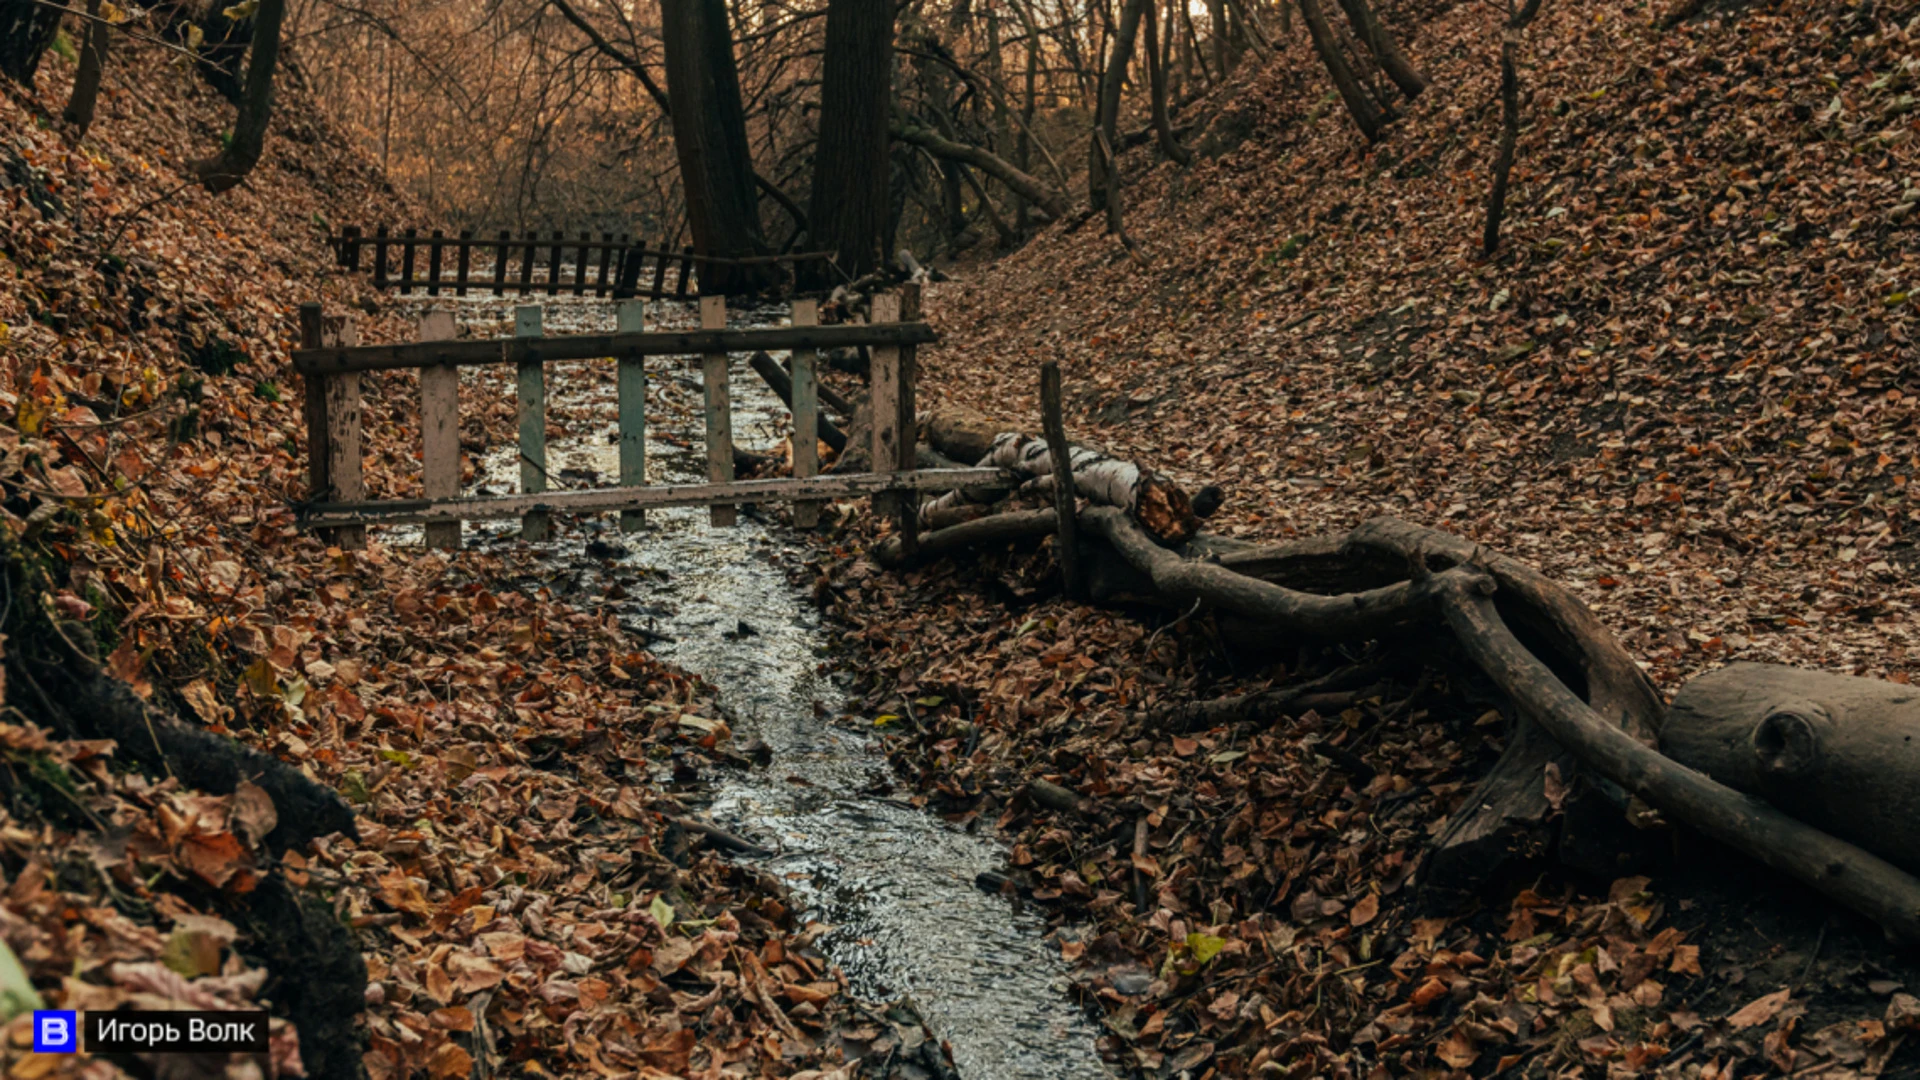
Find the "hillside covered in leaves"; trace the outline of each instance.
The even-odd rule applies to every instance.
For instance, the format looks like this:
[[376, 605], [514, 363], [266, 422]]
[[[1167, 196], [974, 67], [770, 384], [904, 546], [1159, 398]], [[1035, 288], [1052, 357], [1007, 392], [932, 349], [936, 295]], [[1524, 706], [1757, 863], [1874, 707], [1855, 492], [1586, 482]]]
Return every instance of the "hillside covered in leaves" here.
[[[647, 775], [652, 759], [700, 760], [726, 733], [710, 688], [657, 662], [608, 618], [524, 587], [524, 556], [340, 551], [293, 527], [306, 476], [300, 382], [287, 365], [302, 301], [360, 310], [364, 340], [413, 333], [362, 281], [330, 272], [329, 227], [405, 214], [373, 166], [334, 134], [293, 63], [283, 71], [266, 157], [242, 187], [208, 196], [184, 168], [220, 141], [230, 110], [172, 50], [136, 37], [119, 43], [94, 127], [75, 145], [50, 107], [64, 99], [73, 66], [50, 54], [34, 87], [0, 93], [0, 495], [6, 708], [0, 716], [0, 930], [32, 987], [13, 986], [5, 1053], [14, 1075], [114, 1071], [104, 1061], [31, 1055], [26, 993], [58, 1008], [267, 1006], [275, 1013], [274, 1072], [339, 1077], [688, 1074], [730, 1063], [756, 1074], [803, 1075], [844, 1055], [838, 1032], [893, 1046], [886, 1023], [849, 1017], [839, 981], [783, 904], [779, 883], [717, 859], [669, 819], [682, 811]], [[131, 717], [132, 731], [203, 730], [261, 752], [242, 768], [286, 767], [280, 782], [317, 798], [315, 815], [299, 818], [246, 777], [208, 792], [100, 731], [110, 714]], [[412, 382], [370, 385], [368, 476], [375, 492], [419, 486]], [[236, 1057], [227, 1075], [258, 1076], [260, 1064]], [[140, 1076], [157, 1063], [120, 1062]]]
[[[1906, 682], [1913, 676], [1920, 362], [1913, 290], [1920, 277], [1920, 9], [1903, 2], [1708, 4], [1668, 28], [1656, 6], [1549, 0], [1521, 42], [1524, 125], [1501, 247], [1484, 256], [1481, 231], [1498, 114], [1499, 17], [1488, 5], [1421, 8], [1405, 41], [1433, 83], [1374, 146], [1362, 141], [1316, 66], [1280, 58], [1174, 117], [1200, 153], [1188, 170], [1148, 146], [1122, 156], [1127, 225], [1138, 258], [1089, 214], [929, 291], [928, 310], [946, 341], [922, 354], [922, 393], [1036, 432], [1040, 362], [1062, 365], [1068, 436], [1227, 494], [1207, 530], [1262, 542], [1330, 535], [1380, 513], [1447, 528], [1533, 564], [1580, 595], [1664, 689], [1733, 658], [1775, 661]], [[1422, 889], [1420, 855], [1502, 749], [1503, 703], [1458, 656], [1410, 662], [1416, 642], [1386, 642], [1367, 657], [1325, 653], [1188, 611], [1102, 611], [1063, 601], [1047, 549], [966, 555], [895, 575], [848, 546], [824, 553], [822, 593], [866, 675], [870, 710], [913, 720], [892, 754], [929, 806], [999, 824], [1016, 839], [1006, 887], [1051, 911], [1087, 1002], [1105, 1018], [1108, 1051], [1146, 1075], [1913, 1076], [1912, 958], [1805, 892], [1682, 831], [1657, 828], [1632, 874], [1584, 876], [1543, 865], [1466, 904]], [[1178, 705], [1268, 685], [1301, 689], [1278, 719], [1185, 729]], [[1034, 801], [1034, 780], [1068, 788], [1075, 809]], [[1314, 677], [1371, 663], [1358, 685], [1317, 686]]]

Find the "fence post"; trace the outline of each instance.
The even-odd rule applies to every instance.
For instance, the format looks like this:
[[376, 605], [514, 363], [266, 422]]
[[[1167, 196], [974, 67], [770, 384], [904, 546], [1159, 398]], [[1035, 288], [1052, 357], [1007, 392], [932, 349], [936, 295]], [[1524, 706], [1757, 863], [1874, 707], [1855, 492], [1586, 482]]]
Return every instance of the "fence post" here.
[[474, 233], [471, 229], [459, 232], [459, 247], [457, 259], [457, 274], [456, 295], [464, 297], [467, 293]]
[[607, 297], [610, 292], [609, 274], [613, 244], [613, 234], [603, 232], [601, 241], [597, 283], [594, 292], [595, 297]]
[[493, 293], [495, 297], [503, 297], [506, 291], [505, 282], [510, 250], [510, 233], [506, 230], [501, 230], [498, 237], [493, 282]]
[[[815, 373], [816, 350], [795, 348], [791, 353], [792, 475], [797, 478], [809, 478], [818, 474], [818, 397]], [[791, 324], [796, 327], [818, 325], [818, 302], [812, 299], [798, 299], [792, 303]], [[820, 503], [812, 500], [800, 500], [793, 505], [792, 518], [797, 527], [810, 529], [817, 525]]]
[[[873, 435], [871, 472], [888, 473], [911, 468], [914, 462], [914, 443], [911, 365], [913, 358], [909, 347], [889, 345], [871, 349], [871, 392]], [[892, 493], [875, 496], [874, 507], [877, 514], [894, 513], [905, 553], [917, 551], [917, 502]], [[918, 290], [904, 290], [899, 294], [881, 294], [873, 297], [871, 322], [876, 324], [901, 322], [906, 304], [913, 304], [917, 316]]]
[[[624, 487], [645, 485], [645, 425], [646, 381], [644, 356], [635, 354], [618, 356], [617, 380], [619, 423], [619, 483]], [[632, 299], [620, 302], [617, 311], [617, 330], [622, 333], [637, 333], [645, 331], [645, 300]], [[621, 511], [619, 525], [622, 532], [635, 532], [644, 526], [644, 509]]]
[[[520, 488], [522, 493], [531, 494], [547, 491], [546, 427], [544, 369], [542, 361], [530, 360], [518, 364], [518, 397]], [[538, 305], [523, 305], [516, 308], [515, 336], [520, 337], [538, 337], [542, 335], [543, 309]], [[529, 542], [544, 542], [550, 538], [551, 524], [547, 511], [532, 511], [523, 515], [522, 538]]]
[[[303, 378], [304, 390], [304, 410], [308, 441], [308, 501], [325, 502], [331, 498], [330, 455], [328, 444], [327, 402], [325, 390], [326, 376], [306, 374]], [[301, 304], [299, 315], [302, 348], [323, 348], [323, 306], [315, 301]]]
[[376, 229], [373, 280], [375, 290], [384, 290], [388, 285], [388, 264], [389, 226], [381, 225]]
[[1079, 598], [1082, 592], [1077, 560], [1076, 490], [1072, 475], [1071, 451], [1064, 432], [1061, 378], [1057, 362], [1047, 360], [1041, 368], [1040, 395], [1043, 434], [1048, 447], [1051, 462], [1057, 523], [1056, 560], [1061, 568], [1064, 590], [1069, 598]]
[[[726, 483], [734, 480], [734, 470], [728, 363], [728, 354], [721, 352], [703, 354], [703, 375], [706, 441], [709, 480], [714, 483]], [[726, 299], [721, 295], [700, 298], [701, 324], [703, 329], [725, 329], [727, 320]], [[710, 523], [715, 526], [731, 526], [737, 524], [736, 507], [732, 505], [715, 505], [710, 508]]]
[[537, 233], [528, 229], [525, 236], [525, 253], [520, 268], [518, 294], [523, 300], [531, 291], [531, 287], [533, 267], [536, 260], [536, 243]]
[[351, 225], [343, 228], [342, 232], [343, 242], [341, 253], [341, 263], [348, 271], [356, 272], [360, 271], [362, 230], [361, 226]]
[[407, 228], [404, 233], [402, 248], [402, 272], [399, 292], [403, 295], [411, 295], [414, 286], [415, 252], [418, 233], [417, 228]]
[[443, 230], [436, 229], [431, 232], [431, 239], [429, 247], [429, 281], [427, 289], [428, 296], [439, 296], [443, 266], [444, 234]]
[[665, 278], [669, 259], [664, 245], [669, 241], [662, 239], [662, 248], [656, 255], [656, 263], [652, 286], [649, 292], [652, 297], [658, 299], [665, 298]]
[[[458, 497], [461, 479], [461, 461], [459, 435], [458, 368], [450, 363], [419, 368], [423, 446], [423, 493], [429, 500]], [[418, 337], [420, 341], [451, 340], [457, 335], [452, 311], [437, 308], [420, 316]], [[424, 532], [427, 547], [458, 551], [463, 523], [456, 521], [427, 523]]]
[[[362, 423], [361, 372], [347, 372], [326, 377], [324, 381], [325, 410], [327, 431], [327, 474], [330, 494], [327, 501], [357, 502], [365, 499], [364, 475], [362, 465]], [[330, 342], [323, 318], [321, 338], [323, 345], [352, 346], [358, 344], [356, 327], [347, 315], [341, 315], [338, 329]], [[365, 525], [346, 525], [334, 529], [332, 539], [341, 549], [365, 548]]]
[[679, 269], [679, 277], [674, 298], [682, 300], [688, 298], [693, 268], [693, 258], [695, 250], [692, 246], [688, 246], [683, 249], [683, 253]]
[[562, 264], [564, 257], [564, 233], [555, 229], [552, 234], [552, 242], [547, 279], [547, 295], [552, 296], [558, 295], [559, 290]]

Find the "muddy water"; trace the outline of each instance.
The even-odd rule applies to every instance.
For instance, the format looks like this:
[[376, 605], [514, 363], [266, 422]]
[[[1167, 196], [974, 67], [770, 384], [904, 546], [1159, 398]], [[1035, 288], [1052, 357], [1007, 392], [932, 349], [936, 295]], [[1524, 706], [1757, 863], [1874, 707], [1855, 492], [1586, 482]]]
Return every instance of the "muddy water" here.
[[[862, 997], [882, 1001], [909, 996], [936, 1034], [947, 1041], [965, 1080], [1096, 1080], [1110, 1076], [1094, 1049], [1095, 1029], [1065, 995], [1066, 973], [1037, 916], [1016, 916], [1005, 901], [974, 888], [975, 875], [1003, 864], [1003, 852], [993, 840], [955, 830], [931, 815], [862, 793], [881, 787], [887, 767], [874, 741], [854, 723], [836, 724], [845, 702], [823, 657], [820, 617], [787, 575], [803, 553], [789, 533], [746, 509], [733, 529], [710, 528], [705, 507], [649, 511], [644, 532], [619, 535], [609, 514], [561, 524], [546, 563], [554, 592], [598, 599], [612, 579], [628, 595], [618, 610], [634, 629], [654, 636], [653, 652], [716, 685], [740, 739], [757, 736], [773, 751], [770, 765], [749, 771], [726, 770], [709, 777], [710, 819], [776, 850], [766, 867], [789, 884], [811, 918], [835, 927], [819, 941]], [[612, 364], [549, 366], [549, 408], [569, 434], [549, 440], [550, 487], [612, 484], [618, 469]], [[655, 483], [704, 480], [698, 359], [649, 358], [648, 480]], [[747, 449], [777, 447], [786, 429], [786, 410], [737, 356], [730, 372], [736, 441]], [[547, 304], [547, 333], [612, 331], [613, 305], [588, 299]], [[511, 334], [511, 305], [485, 300], [457, 302], [458, 319], [476, 336]], [[502, 494], [518, 490], [516, 453], [510, 446], [488, 454], [472, 491]], [[649, 314], [649, 327], [697, 326], [692, 306], [660, 303]], [[518, 524], [482, 523], [469, 526], [470, 543], [515, 544]], [[767, 325], [783, 317], [772, 311], [735, 315], [734, 326]], [[592, 542], [620, 545], [610, 562], [585, 554]], [[512, 392], [473, 380], [463, 385], [463, 395]], [[418, 543], [418, 530], [390, 529], [387, 543]]]

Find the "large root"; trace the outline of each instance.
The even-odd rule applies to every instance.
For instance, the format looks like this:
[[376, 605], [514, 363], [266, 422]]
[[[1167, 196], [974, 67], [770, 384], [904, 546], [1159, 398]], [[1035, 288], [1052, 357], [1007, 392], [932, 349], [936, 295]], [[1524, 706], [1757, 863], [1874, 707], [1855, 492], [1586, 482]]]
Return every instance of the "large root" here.
[[[1655, 750], [1666, 714], [1661, 697], [1631, 658], [1577, 598], [1535, 570], [1454, 536], [1392, 519], [1376, 519], [1343, 536], [1267, 548], [1188, 533], [1174, 551], [1125, 505], [1106, 502], [1115, 489], [1084, 481], [1075, 451], [1075, 486], [1095, 504], [1082, 513], [1081, 547], [1108, 551], [1133, 575], [1122, 591], [1174, 607], [1204, 605], [1289, 635], [1345, 640], [1369, 639], [1442, 615], [1470, 658], [1513, 700], [1521, 716], [1505, 753], [1435, 845], [1422, 878], [1428, 887], [1464, 889], [1483, 883], [1513, 858], [1540, 853], [1557, 834], [1562, 857], [1586, 869], [1608, 870], [1607, 859], [1623, 848], [1629, 796], [1816, 889], [1876, 922], [1901, 941], [1920, 943], [1920, 879], [1861, 847], [1827, 833]], [[922, 534], [917, 558], [930, 558], [978, 545], [1042, 537], [1054, 530], [1051, 509], [990, 515]], [[1008, 436], [988, 459], [1035, 475], [1045, 444]], [[1280, 706], [1285, 694], [1216, 703], [1222, 712]], [[874, 554], [885, 565], [900, 565], [904, 552], [884, 541]], [[1179, 727], [1208, 720], [1206, 708], [1172, 719]], [[1548, 782], [1554, 772], [1570, 786], [1549, 799]]]

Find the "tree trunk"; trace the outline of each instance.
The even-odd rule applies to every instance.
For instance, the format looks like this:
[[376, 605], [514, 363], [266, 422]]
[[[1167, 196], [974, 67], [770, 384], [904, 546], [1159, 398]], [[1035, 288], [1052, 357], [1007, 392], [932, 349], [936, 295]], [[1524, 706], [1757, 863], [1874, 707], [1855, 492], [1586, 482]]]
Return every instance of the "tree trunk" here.
[[93, 120], [107, 54], [110, 28], [101, 14], [102, 0], [89, 0], [86, 36], [69, 102], [64, 113], [64, 120], [75, 129], [73, 137], [77, 140], [87, 133]]
[[59, 30], [60, 11], [31, 0], [0, 0], [0, 74], [31, 88], [41, 56], [52, 44]]
[[1362, 84], [1342, 52], [1336, 35], [1319, 0], [1297, 0], [1315, 48], [1350, 114], [1369, 142], [1377, 141], [1387, 123], [1393, 118], [1391, 113], [1378, 103]]
[[257, 8], [253, 14], [237, 19], [225, 14], [229, 5], [216, 1], [194, 22], [202, 35], [202, 44], [196, 52], [195, 65], [204, 82], [232, 103], [239, 105], [244, 96], [243, 61], [260, 30], [260, 13]]
[[237, 185], [254, 168], [262, 154], [272, 107], [273, 87], [286, 0], [260, 0], [253, 17], [253, 47], [247, 67], [246, 80], [236, 113], [234, 128], [227, 145], [220, 154], [195, 164], [194, 169], [201, 182], [211, 193], [221, 193]]
[[[835, 251], [839, 273], [852, 280], [872, 272], [884, 259], [880, 247], [887, 209], [888, 143], [887, 127], [891, 93], [893, 6], [890, 0], [830, 0], [827, 6], [819, 128], [809, 212], [811, 248]], [[802, 264], [804, 287], [828, 288], [842, 280], [823, 264]]]
[[[727, 11], [723, 0], [663, 0], [660, 10], [675, 146], [689, 223], [697, 253], [724, 258], [769, 254], [759, 216], [753, 169]], [[707, 264], [700, 269], [702, 293], [733, 295], [760, 291], [774, 285], [778, 273], [772, 265], [738, 266]]]
[[1339, 0], [1355, 34], [1406, 98], [1414, 99], [1429, 85], [1426, 77], [1415, 68], [1401, 49], [1397, 41], [1379, 20], [1368, 0]]
[[1118, 146], [1118, 113], [1127, 70], [1134, 48], [1144, 9], [1148, 6], [1150, 0], [1125, 0], [1102, 77], [1100, 95], [1095, 120], [1096, 129], [1090, 150], [1088, 176], [1090, 207], [1098, 212], [1107, 209], [1109, 190], [1117, 186], [1117, 177], [1111, 174], [1110, 151]]
[[1159, 49], [1157, 15], [1153, 0], [1147, 0], [1145, 13], [1147, 54], [1150, 88], [1152, 123], [1161, 150], [1170, 159], [1183, 166], [1191, 164], [1192, 156], [1175, 138], [1168, 114], [1168, 90], [1162, 64], [1162, 55]]
[[1206, 0], [1210, 29], [1210, 47], [1213, 63], [1213, 74], [1223, 82], [1230, 73], [1232, 65], [1227, 30], [1227, 14], [1224, 0]]
[[1519, 127], [1519, 99], [1516, 56], [1519, 32], [1518, 28], [1509, 27], [1504, 33], [1501, 55], [1500, 95], [1502, 104], [1502, 126], [1498, 140], [1490, 190], [1488, 196], [1483, 238], [1483, 252], [1490, 257], [1498, 247], [1511, 169], [1515, 157]]
[[1910, 686], [1766, 664], [1737, 663], [1691, 680], [1676, 695], [1661, 734], [1661, 747], [1670, 757], [1738, 790], [1757, 795], [1793, 816], [1855, 843], [1908, 870], [1920, 872], [1920, 693]]

